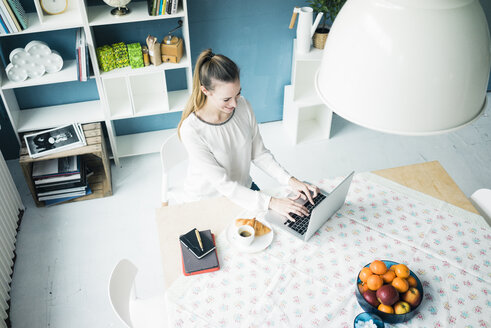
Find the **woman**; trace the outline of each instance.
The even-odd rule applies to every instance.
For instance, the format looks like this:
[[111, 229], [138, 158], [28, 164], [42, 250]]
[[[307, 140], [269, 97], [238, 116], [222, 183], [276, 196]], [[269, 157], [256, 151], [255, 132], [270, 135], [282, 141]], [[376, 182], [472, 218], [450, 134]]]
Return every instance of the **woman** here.
[[[188, 175], [185, 182], [185, 192], [194, 200], [223, 195], [242, 207], [254, 211], [265, 211], [271, 209], [291, 220], [295, 221], [289, 214], [294, 213], [302, 217], [308, 215], [308, 209], [294, 201], [301, 197], [313, 203], [312, 198], [317, 195], [319, 188], [297, 180], [278, 164], [268, 149], [264, 146], [251, 105], [241, 95], [239, 69], [235, 63], [223, 55], [216, 55], [209, 49], [202, 52], [197, 60], [194, 72], [192, 94], [187, 104], [178, 127], [178, 133], [189, 155]], [[275, 198], [262, 193], [252, 181], [250, 174], [250, 161], [283, 184], [288, 184], [297, 195], [291, 198]]]

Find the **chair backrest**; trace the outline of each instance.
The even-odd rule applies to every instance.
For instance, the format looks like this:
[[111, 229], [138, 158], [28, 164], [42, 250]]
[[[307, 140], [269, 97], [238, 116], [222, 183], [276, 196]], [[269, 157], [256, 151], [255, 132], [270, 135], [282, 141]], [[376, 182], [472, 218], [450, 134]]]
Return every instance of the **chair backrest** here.
[[161, 158], [162, 172], [161, 199], [162, 204], [165, 206], [168, 204], [168, 173], [173, 167], [187, 159], [187, 153], [184, 147], [178, 137], [177, 132], [165, 140], [161, 147], [160, 154]]
[[472, 194], [470, 198], [471, 201], [476, 208], [484, 218], [491, 227], [491, 189], [479, 189]]
[[130, 301], [135, 298], [134, 289], [134, 282], [138, 269], [133, 263], [123, 258], [115, 267], [112, 272], [110, 278], [108, 290], [109, 296], [113, 310], [114, 310], [120, 319], [126, 326], [131, 328], [133, 327], [130, 312]]

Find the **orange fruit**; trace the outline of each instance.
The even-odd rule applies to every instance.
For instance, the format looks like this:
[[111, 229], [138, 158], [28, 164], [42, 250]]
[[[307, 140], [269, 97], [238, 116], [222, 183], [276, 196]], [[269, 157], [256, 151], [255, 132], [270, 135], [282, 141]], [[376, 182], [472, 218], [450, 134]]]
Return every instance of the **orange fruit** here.
[[367, 282], [368, 277], [372, 275], [372, 271], [369, 268], [365, 267], [360, 271], [359, 276], [359, 277], [362, 282]]
[[380, 276], [376, 275], [372, 275], [368, 277], [367, 281], [367, 285], [369, 289], [375, 291], [380, 288], [383, 284], [383, 280]]
[[410, 275], [407, 279], [408, 282], [410, 287], [417, 287], [417, 283], [416, 279], [412, 276]]
[[388, 269], [388, 270], [396, 272], [395, 271], [395, 265], [391, 265]]
[[362, 294], [369, 289], [368, 288], [368, 287], [366, 283], [359, 283], [358, 286], [360, 293], [361, 294]]
[[381, 276], [385, 284], [386, 283], [391, 283], [396, 276], [395, 272], [391, 270], [388, 270], [387, 272], [382, 275]]
[[378, 310], [382, 311], [383, 312], [393, 314], [394, 312], [394, 311], [393, 307], [388, 305], [381, 304], [378, 306]]
[[408, 278], [410, 274], [410, 271], [408, 267], [404, 264], [397, 264], [395, 267], [395, 272], [397, 276], [397, 277], [404, 278]]
[[409, 284], [407, 280], [403, 278], [397, 277], [395, 278], [394, 278], [391, 284], [399, 293], [403, 293], [407, 291], [409, 288]]
[[383, 262], [379, 260], [376, 260], [372, 262], [369, 267], [371, 271], [375, 274], [382, 275], [382, 274], [386, 273], [387, 269], [386, 264]]

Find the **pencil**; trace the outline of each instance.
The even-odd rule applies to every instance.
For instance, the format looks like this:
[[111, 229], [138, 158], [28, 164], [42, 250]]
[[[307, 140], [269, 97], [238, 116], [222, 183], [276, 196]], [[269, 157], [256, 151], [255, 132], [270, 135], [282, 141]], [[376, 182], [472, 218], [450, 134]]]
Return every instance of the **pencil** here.
[[201, 251], [205, 251], [204, 250], [201, 238], [198, 230], [196, 229], [195, 228], [195, 233], [201, 249]]

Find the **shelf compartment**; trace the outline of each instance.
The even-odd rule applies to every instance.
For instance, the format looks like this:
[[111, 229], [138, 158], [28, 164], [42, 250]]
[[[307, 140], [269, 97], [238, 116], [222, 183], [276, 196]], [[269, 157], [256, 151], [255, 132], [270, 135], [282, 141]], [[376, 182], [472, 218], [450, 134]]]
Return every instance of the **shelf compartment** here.
[[143, 116], [163, 113], [169, 111], [169, 106], [167, 94], [167, 90], [165, 78], [163, 72], [159, 72], [150, 74], [129, 76], [129, 82], [134, 108], [134, 116]]
[[131, 2], [128, 6], [131, 12], [127, 15], [123, 16], [114, 16], [110, 14], [112, 8], [106, 5], [96, 6], [89, 6], [87, 10], [89, 25], [93, 26], [106, 25], [144, 21], [168, 19], [184, 17], [186, 12], [180, 6], [177, 13], [172, 15], [168, 15], [150, 16], [148, 13], [147, 1], [140, 1], [138, 2]]
[[76, 122], [81, 123], [104, 121], [104, 117], [100, 101], [98, 100], [89, 101], [52, 106], [19, 110], [18, 113], [19, 117], [18, 122], [17, 132], [25, 132], [46, 129]]
[[35, 79], [28, 78], [27, 80], [20, 82], [13, 82], [8, 79], [6, 75], [5, 70], [2, 70], [2, 89], [10, 89], [42, 85], [58, 83], [66, 82], [77, 81], [77, 64], [76, 60], [65, 60], [63, 66], [62, 70], [58, 72], [49, 74], [45, 74], [39, 78]]
[[132, 104], [128, 87], [128, 82], [126, 78], [114, 78], [112, 79], [107, 79], [103, 81], [104, 91], [105, 92], [111, 118], [116, 119], [131, 117], [133, 114]]
[[189, 90], [185, 89], [185, 90], [172, 91], [168, 93], [169, 105], [169, 110], [170, 112], [183, 111], [190, 96], [190, 94]]
[[177, 132], [177, 129], [168, 129], [164, 130], [155, 131], [119, 136], [116, 137], [116, 141], [118, 152], [118, 157], [126, 157], [139, 155], [153, 153], [158, 153], [164, 140], [165, 140], [173, 134]]
[[329, 139], [330, 135], [332, 116], [332, 112], [326, 105], [313, 105], [299, 108], [297, 134], [297, 142], [305, 142], [315, 140]]
[[163, 63], [158, 66], [151, 65], [146, 67], [133, 69], [130, 66], [122, 68], [115, 69], [107, 72], [101, 72], [101, 78], [105, 79], [108, 78], [121, 77], [125, 76], [136, 75], [149, 74], [157, 72], [162, 72], [168, 70], [186, 68], [190, 67], [190, 62], [188, 56], [185, 54], [179, 63]]

